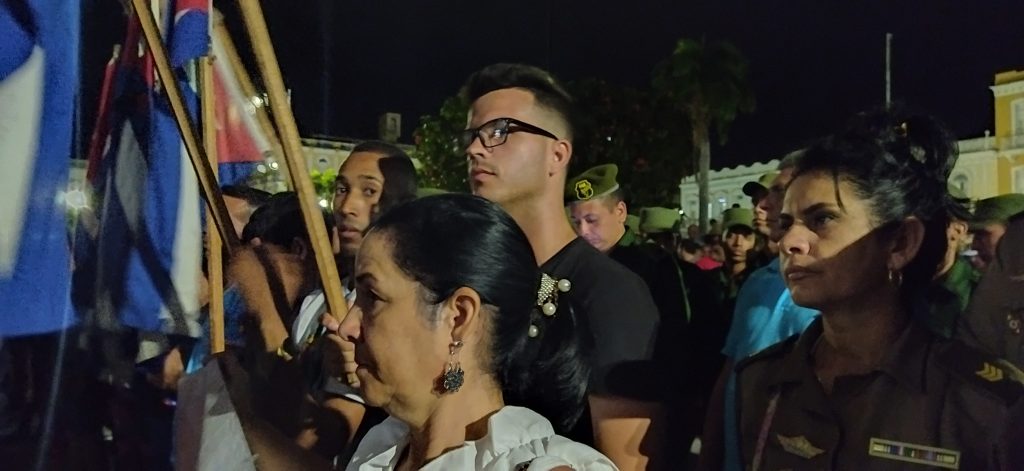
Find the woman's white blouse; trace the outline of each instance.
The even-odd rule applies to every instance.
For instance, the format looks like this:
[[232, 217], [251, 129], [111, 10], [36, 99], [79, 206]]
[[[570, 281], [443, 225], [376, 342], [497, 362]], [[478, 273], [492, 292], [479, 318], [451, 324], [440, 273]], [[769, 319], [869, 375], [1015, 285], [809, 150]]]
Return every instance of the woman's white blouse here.
[[[479, 440], [466, 442], [461, 447], [448, 451], [420, 469], [424, 471], [432, 470], [543, 471], [560, 466], [568, 466], [577, 471], [604, 471], [617, 469], [609, 459], [592, 448], [556, 434], [548, 420], [529, 409], [511, 406], [506, 406], [488, 418], [488, 434]], [[371, 429], [363, 439], [346, 469], [350, 471], [393, 470], [397, 466], [399, 458], [408, 442], [408, 427], [397, 419], [391, 417]]]

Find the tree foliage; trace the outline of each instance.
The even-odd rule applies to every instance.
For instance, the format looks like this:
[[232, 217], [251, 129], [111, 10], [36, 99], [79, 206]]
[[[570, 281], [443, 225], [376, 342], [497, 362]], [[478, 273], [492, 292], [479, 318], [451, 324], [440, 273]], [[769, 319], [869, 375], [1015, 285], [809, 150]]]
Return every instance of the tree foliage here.
[[672, 54], [657, 65], [654, 72], [653, 85], [655, 92], [668, 103], [688, 117], [692, 146], [692, 155], [697, 156], [697, 174], [698, 178], [701, 230], [707, 230], [709, 196], [708, 191], [708, 181], [710, 169], [710, 149], [711, 129], [715, 130], [720, 143], [725, 143], [729, 127], [739, 114], [753, 111], [755, 104], [753, 92], [748, 79], [747, 60], [736, 47], [726, 42], [707, 42], [681, 38]]
[[422, 116], [418, 127], [414, 133], [416, 148], [412, 155], [419, 161], [421, 166], [419, 170], [420, 186], [444, 189], [450, 191], [465, 192], [468, 188], [466, 161], [464, 151], [458, 143], [459, 134], [466, 127], [466, 118], [469, 106], [465, 99], [457, 95], [444, 100], [438, 114]]
[[619, 168], [619, 182], [630, 196], [631, 212], [642, 206], [676, 206], [678, 202], [678, 187], [680, 178], [691, 173], [691, 167], [678, 157], [690, 149], [688, 133], [678, 131], [686, 127], [685, 116], [648, 91], [613, 85], [598, 79], [586, 79], [568, 85], [577, 105], [576, 133], [571, 174], [577, 174], [593, 166], [614, 162]]

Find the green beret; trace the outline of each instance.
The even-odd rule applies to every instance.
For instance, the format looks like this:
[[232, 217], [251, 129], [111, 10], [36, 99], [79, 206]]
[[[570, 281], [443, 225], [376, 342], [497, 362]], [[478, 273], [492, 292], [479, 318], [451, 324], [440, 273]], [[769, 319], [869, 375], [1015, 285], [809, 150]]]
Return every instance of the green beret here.
[[748, 208], [731, 208], [723, 211], [723, 217], [722, 228], [726, 231], [735, 226], [745, 226], [748, 228], [753, 229], [753, 210]]
[[640, 224], [640, 217], [636, 215], [631, 214], [627, 214], [625, 221], [625, 226], [627, 226], [631, 231], [635, 233], [639, 232]]
[[652, 234], [657, 233], [670, 232], [676, 229], [676, 227], [680, 220], [680, 215], [678, 210], [673, 208], [653, 207], [641, 209], [640, 220], [640, 228], [643, 233]]
[[619, 185], [616, 179], [618, 171], [617, 164], [605, 164], [588, 169], [579, 175], [567, 181], [564, 197], [567, 204], [579, 201], [586, 201], [609, 194], [618, 189]]
[[770, 186], [779, 174], [779, 172], [770, 172], [763, 175], [756, 181], [747, 182], [742, 188], [742, 192], [746, 195], [752, 197], [758, 197], [764, 193], [768, 192]]
[[416, 194], [416, 198], [424, 198], [424, 197], [437, 195], [449, 193], [448, 191], [442, 189], [434, 188], [418, 188]]
[[1006, 194], [981, 200], [976, 203], [971, 225], [974, 228], [988, 224], [1000, 222], [1005, 223], [1013, 216], [1024, 211], [1024, 194], [1015, 194]]

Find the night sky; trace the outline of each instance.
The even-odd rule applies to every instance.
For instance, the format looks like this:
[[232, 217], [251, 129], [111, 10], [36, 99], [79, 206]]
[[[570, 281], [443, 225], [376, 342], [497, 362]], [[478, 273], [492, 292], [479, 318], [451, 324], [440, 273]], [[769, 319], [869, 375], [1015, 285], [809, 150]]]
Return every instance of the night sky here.
[[[435, 112], [444, 98], [456, 92], [468, 74], [489, 63], [518, 60], [546, 68], [565, 81], [595, 76], [616, 84], [647, 88], [654, 65], [671, 52], [678, 37], [731, 41], [747, 55], [757, 102], [757, 111], [736, 121], [727, 144], [713, 153], [713, 168], [772, 159], [838, 126], [851, 113], [883, 102], [885, 32], [893, 32], [893, 98], [940, 117], [961, 138], [978, 136], [993, 126], [991, 84], [995, 71], [1024, 68], [1024, 1], [748, 1], [641, 1], [523, 0], [499, 2], [384, 0], [263, 0], [263, 4], [288, 87], [292, 88], [294, 111], [302, 134], [365, 138], [376, 137], [377, 116], [389, 110], [403, 115], [403, 141], [408, 142], [420, 115]], [[98, 87], [98, 67], [108, 58], [111, 43], [121, 38], [118, 3], [104, 0], [87, 9], [84, 110], [95, 109], [89, 103]]]

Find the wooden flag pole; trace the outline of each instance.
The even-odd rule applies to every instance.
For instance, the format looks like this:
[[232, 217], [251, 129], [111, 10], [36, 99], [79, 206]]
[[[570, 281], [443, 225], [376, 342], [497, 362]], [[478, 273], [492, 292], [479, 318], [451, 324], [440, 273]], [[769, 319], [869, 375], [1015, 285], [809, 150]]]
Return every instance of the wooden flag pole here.
[[176, 78], [171, 67], [166, 49], [151, 9], [147, 0], [131, 0], [144, 34], [148, 48], [153, 55], [156, 70], [173, 112], [199, 183], [202, 194], [207, 203], [210, 214], [230, 256], [239, 245], [239, 241], [232, 224], [215, 176], [211, 168], [208, 157], [199, 142], [198, 134], [194, 123], [189, 115]]
[[[225, 351], [224, 293], [222, 249], [222, 240], [217, 231], [207, 230], [209, 301], [208, 312], [210, 323], [211, 355]], [[216, 126], [216, 98], [214, 78], [213, 62], [217, 58], [207, 55], [199, 60], [201, 119], [203, 130], [202, 136], [213, 175], [217, 177], [218, 152]]]
[[289, 104], [278, 62], [272, 46], [259, 0], [238, 0], [246, 28], [267, 90], [274, 119], [277, 123], [284, 151], [284, 157], [293, 185], [297, 192], [304, 220], [312, 242], [312, 246], [328, 306], [329, 312], [339, 320], [343, 319], [347, 313], [347, 307], [342, 290], [342, 286], [326, 228], [303, 155], [299, 133]]

